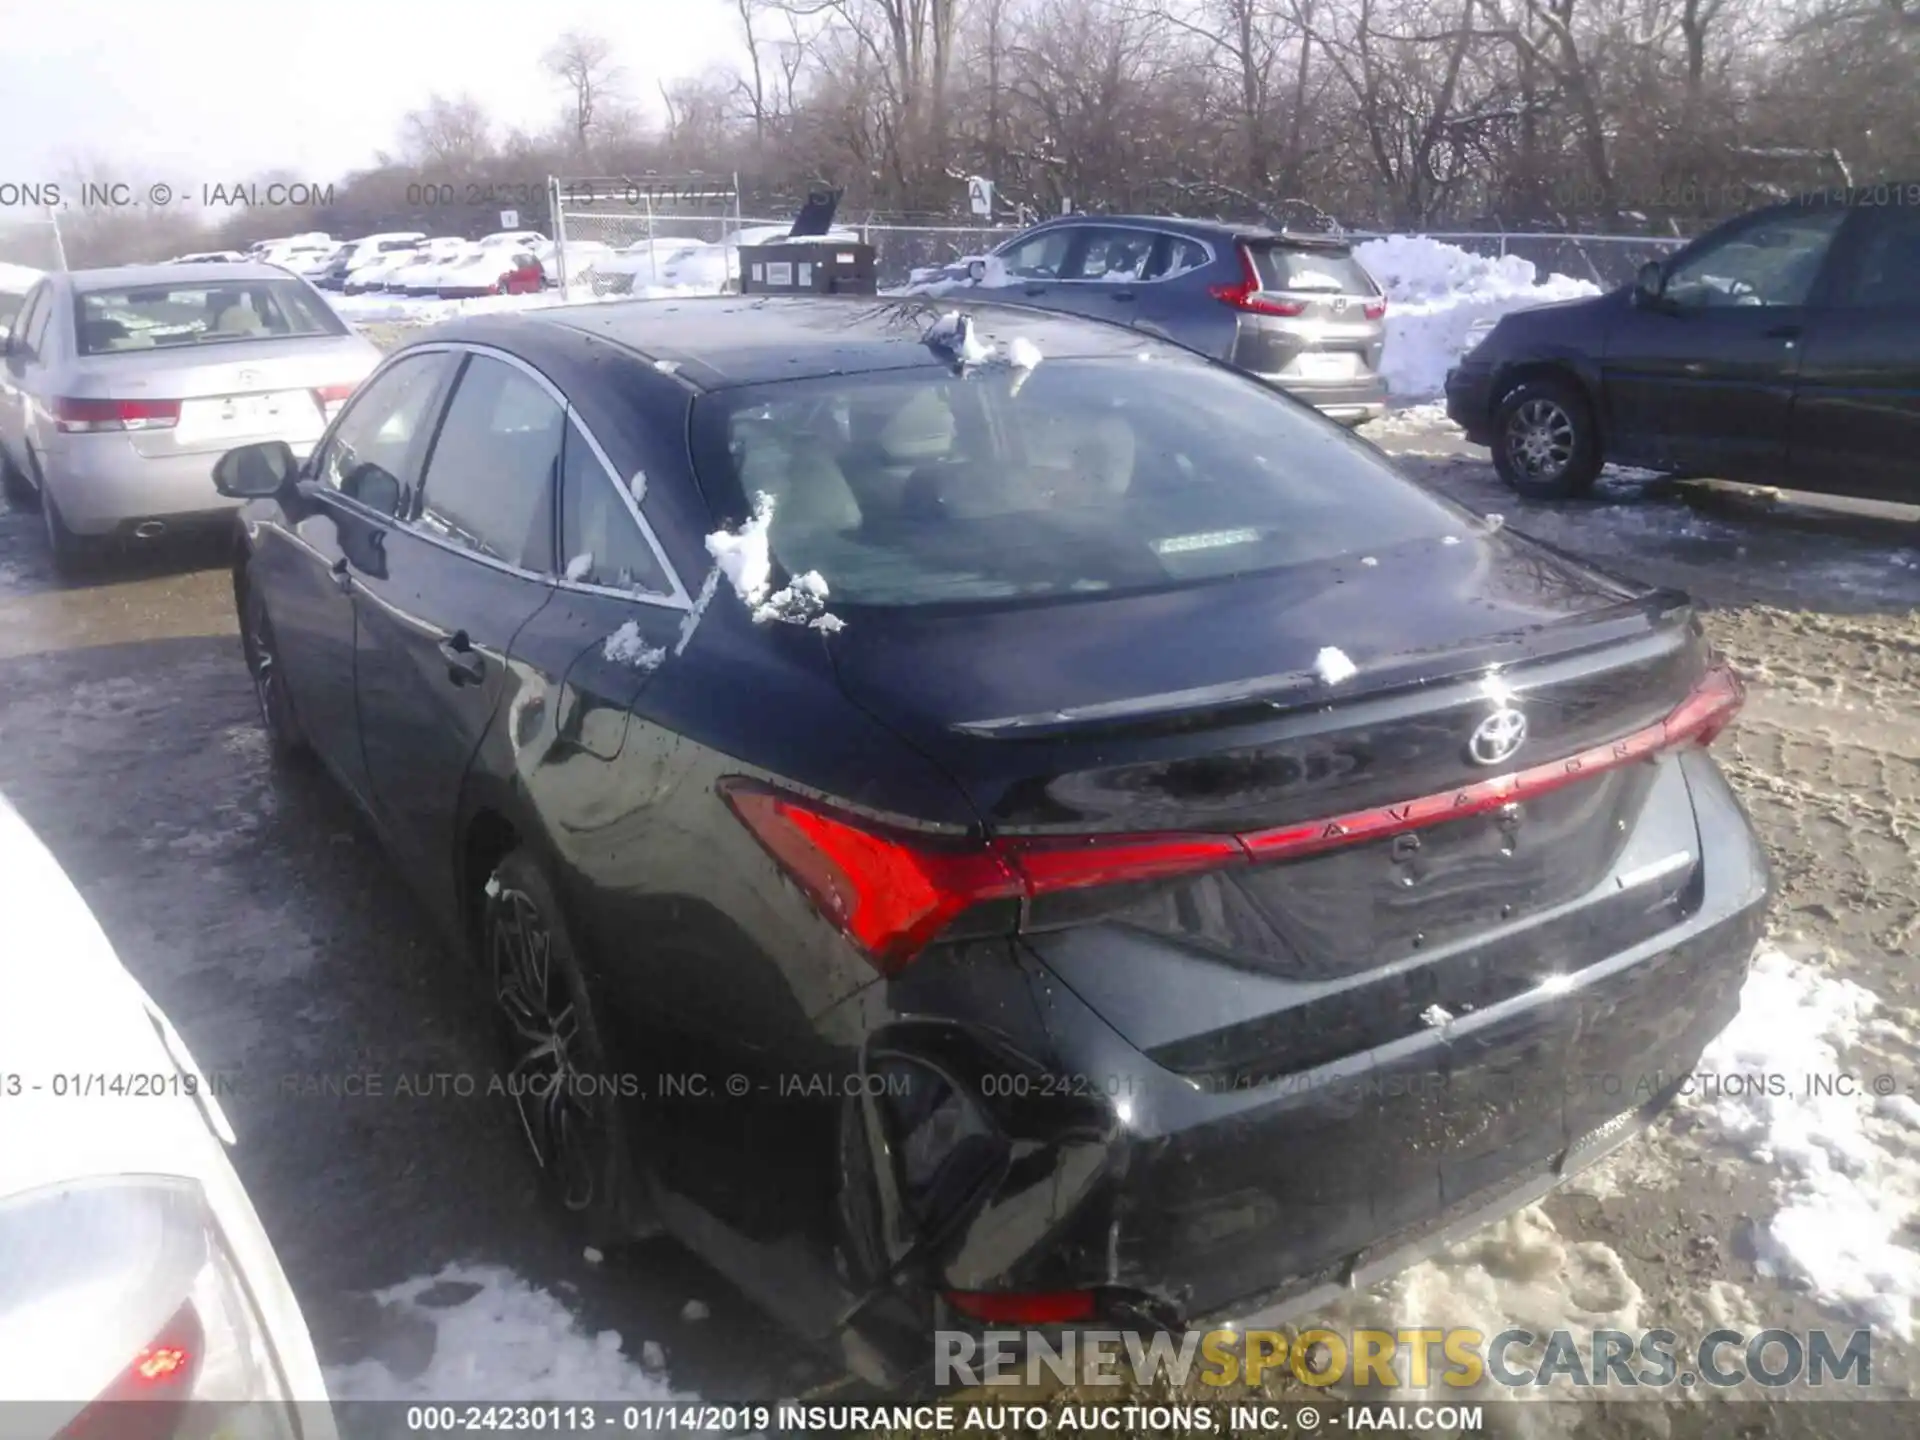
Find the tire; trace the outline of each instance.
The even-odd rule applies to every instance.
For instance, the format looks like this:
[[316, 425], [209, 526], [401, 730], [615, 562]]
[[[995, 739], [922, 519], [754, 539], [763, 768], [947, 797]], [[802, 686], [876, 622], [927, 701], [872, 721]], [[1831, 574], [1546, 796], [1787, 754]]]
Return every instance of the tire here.
[[249, 585], [243, 592], [239, 612], [243, 650], [269, 744], [270, 754], [276, 764], [289, 765], [304, 762], [311, 754], [310, 745], [303, 732], [285, 686], [285, 675], [271, 622], [260, 594]]
[[596, 1022], [584, 973], [554, 888], [530, 852], [516, 848], [498, 864], [489, 878], [479, 934], [480, 959], [506, 1055], [502, 1078], [519, 1127], [540, 1169], [545, 1189], [572, 1218], [584, 1241], [605, 1248], [641, 1238], [657, 1229], [632, 1166], [623, 1115], [599, 1080], [614, 1073]]
[[84, 538], [73, 533], [67, 526], [52, 494], [43, 483], [40, 488], [39, 496], [44, 525], [55, 572], [63, 577], [70, 578], [83, 574], [94, 555], [93, 546]]
[[1539, 499], [1568, 499], [1588, 494], [1600, 473], [1603, 457], [1598, 425], [1586, 397], [1573, 382], [1553, 377], [1524, 382], [1506, 395], [1495, 409], [1492, 450], [1495, 467], [1503, 481], [1524, 497]]
[[11, 462], [4, 449], [0, 447], [0, 490], [15, 511], [24, 511], [32, 509], [37, 499], [37, 493], [22, 470]]

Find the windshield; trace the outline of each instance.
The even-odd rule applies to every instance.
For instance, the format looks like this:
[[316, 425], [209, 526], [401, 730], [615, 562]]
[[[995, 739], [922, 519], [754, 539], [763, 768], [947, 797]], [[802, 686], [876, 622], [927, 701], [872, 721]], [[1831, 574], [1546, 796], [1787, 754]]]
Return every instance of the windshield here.
[[773, 556], [790, 576], [818, 570], [837, 605], [909, 606], [1147, 590], [1274, 570], [1442, 535], [1459, 527], [1458, 516], [1396, 473], [1361, 441], [1259, 383], [1196, 363], [1129, 360], [1044, 360], [1033, 369], [867, 373], [720, 391], [695, 403], [696, 456], [703, 484], [718, 507], [739, 521], [761, 493], [774, 501], [769, 536]]
[[195, 283], [186, 281], [85, 292], [75, 297], [79, 354], [96, 356], [163, 347], [194, 346], [227, 342], [346, 334], [345, 326], [300, 283], [292, 280], [251, 279]]

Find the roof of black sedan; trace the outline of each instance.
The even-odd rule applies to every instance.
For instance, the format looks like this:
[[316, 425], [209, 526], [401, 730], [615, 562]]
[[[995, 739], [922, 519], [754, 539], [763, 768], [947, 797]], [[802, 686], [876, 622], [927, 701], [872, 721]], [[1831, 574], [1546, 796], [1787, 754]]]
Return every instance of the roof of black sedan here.
[[1049, 357], [1124, 357], [1151, 350], [1179, 353], [1129, 329], [1014, 305], [947, 298], [723, 296], [605, 302], [478, 316], [435, 329], [432, 338], [498, 345], [505, 349], [544, 348], [569, 335], [605, 340], [672, 369], [677, 375], [704, 390], [830, 375], [938, 367], [951, 363], [926, 344], [927, 332], [942, 315], [956, 311], [972, 316], [980, 338], [1000, 345], [1022, 336]]

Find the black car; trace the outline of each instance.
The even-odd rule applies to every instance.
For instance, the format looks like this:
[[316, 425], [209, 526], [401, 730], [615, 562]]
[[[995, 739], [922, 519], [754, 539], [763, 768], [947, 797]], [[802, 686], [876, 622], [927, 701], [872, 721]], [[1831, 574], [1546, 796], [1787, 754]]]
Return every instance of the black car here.
[[1630, 1136], [1669, 1096], [1735, 1008], [1770, 890], [1763, 854], [1707, 748], [1741, 700], [1683, 596], [1618, 582], [1428, 495], [1340, 426], [1235, 370], [1140, 334], [1032, 310], [822, 298], [717, 298], [568, 307], [466, 320], [396, 351], [359, 391], [303, 470], [271, 445], [230, 452], [217, 473], [226, 494], [248, 495], [233, 578], [246, 652], [276, 755], [310, 749], [355, 797], [498, 1005], [507, 1091], [555, 1193], [602, 1242], [660, 1222], [785, 1321], [882, 1381], [925, 1370], [934, 1327], [1107, 1322], [1170, 1327], [1271, 1318], [1397, 1266], [1540, 1193]]
[[1604, 461], [1639, 466], [1683, 476], [1743, 480], [1907, 503], [1920, 499], [1920, 183], [1814, 195], [1738, 217], [1642, 271], [1637, 284], [1603, 296], [1550, 305], [1508, 316], [1448, 375], [1447, 411], [1475, 443], [1489, 445], [1502, 478], [1523, 494], [1546, 499], [1579, 495], [1590, 489]]
[[1174, 217], [1077, 215], [1048, 220], [1010, 239], [964, 271], [979, 298], [1005, 300], [1131, 326], [1229, 362], [1313, 404], [1333, 418], [1355, 426], [1383, 415], [1388, 391], [1381, 372], [1387, 300], [1345, 239], [1326, 234], [1283, 231]]

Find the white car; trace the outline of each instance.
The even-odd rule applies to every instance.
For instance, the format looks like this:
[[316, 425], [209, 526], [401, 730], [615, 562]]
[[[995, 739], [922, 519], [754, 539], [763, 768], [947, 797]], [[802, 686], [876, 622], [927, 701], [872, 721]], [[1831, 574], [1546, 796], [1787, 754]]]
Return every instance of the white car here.
[[[696, 238], [656, 236], [621, 247], [611, 255], [597, 258], [592, 267], [595, 277], [606, 284], [607, 288], [620, 291], [664, 282], [661, 277], [664, 268], [685, 252], [702, 248], [706, 243]], [[568, 244], [569, 266], [573, 264], [574, 241]], [[548, 264], [549, 274], [554, 268]]]
[[409, 267], [396, 274], [389, 288], [410, 296], [437, 296], [443, 278], [486, 253], [480, 246], [472, 242], [463, 242], [458, 248], [450, 248], [438, 258], [430, 263]]
[[424, 240], [414, 249], [383, 254], [351, 271], [343, 288], [347, 294], [367, 293], [389, 288], [409, 271], [423, 266], [440, 264], [460, 251], [468, 243], [457, 238], [437, 237]]
[[10, 333], [14, 319], [18, 314], [27, 295], [43, 276], [44, 272], [28, 267], [0, 261], [0, 340]]
[[0, 904], [12, 918], [13, 940], [0, 953], [0, 1194], [0, 1401], [34, 1401], [47, 1434], [122, 1434], [120, 1415], [92, 1408], [115, 1400], [196, 1401], [188, 1429], [246, 1440], [338, 1440], [305, 1319], [261, 1223], [225, 1152], [235, 1139], [215, 1096], [172, 1025], [118, 959], [100, 926], [57, 862], [4, 797], [0, 797]]

